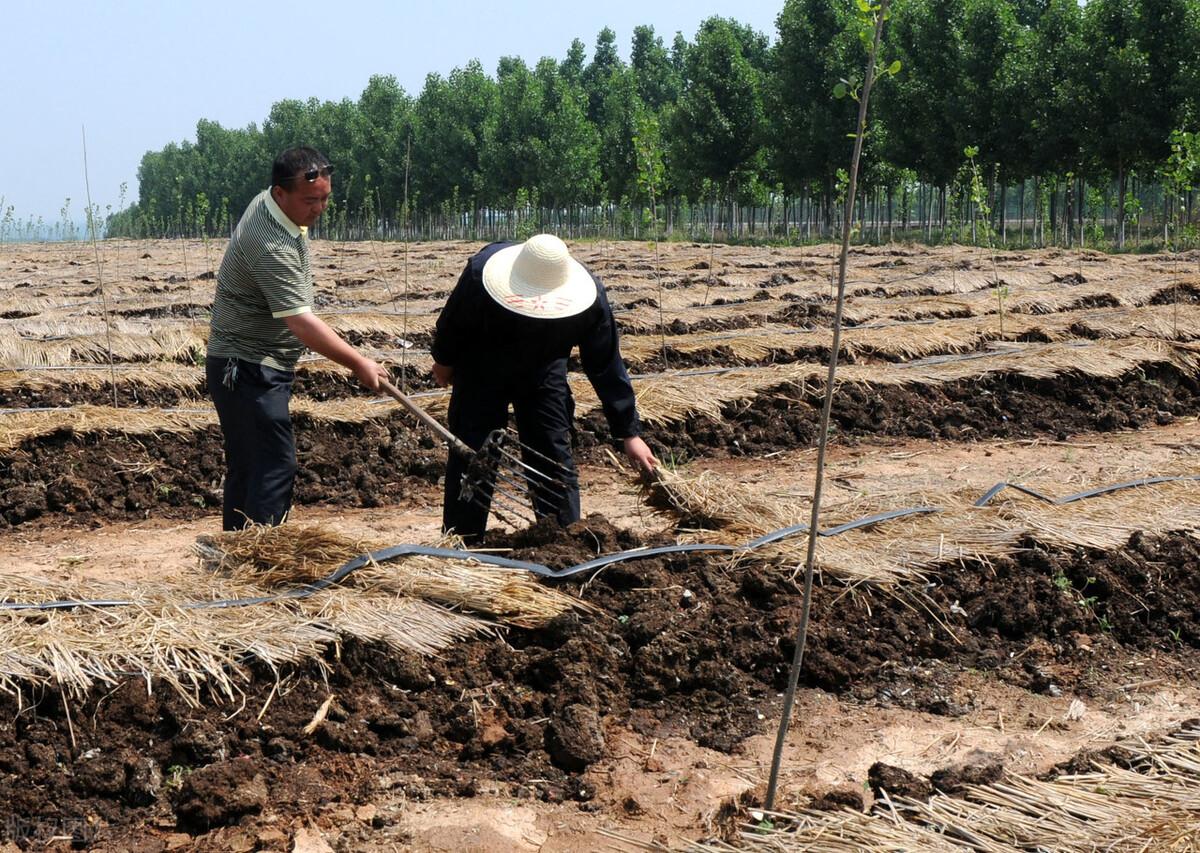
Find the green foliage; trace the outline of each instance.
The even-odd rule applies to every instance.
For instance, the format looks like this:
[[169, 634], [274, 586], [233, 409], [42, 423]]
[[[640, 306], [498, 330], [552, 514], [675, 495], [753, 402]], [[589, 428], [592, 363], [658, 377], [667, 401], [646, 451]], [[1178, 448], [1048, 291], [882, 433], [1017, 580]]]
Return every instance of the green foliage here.
[[765, 39], [730, 20], [714, 17], [703, 22], [695, 43], [686, 51], [683, 93], [671, 117], [672, 160], [678, 167], [676, 183], [687, 191], [695, 191], [704, 179], [727, 187], [737, 178], [744, 178], [744, 171], [755, 167], [763, 131], [762, 65], [765, 55]]
[[[430, 74], [418, 96], [410, 96], [388, 75], [373, 75], [356, 101], [281, 100], [260, 123], [232, 129], [201, 118], [193, 138], [145, 153], [138, 168], [138, 198], [105, 217], [109, 235], [226, 235], [252, 196], [266, 186], [272, 156], [289, 145], [310, 144], [323, 150], [337, 166], [333, 203], [319, 231], [384, 233], [388, 221], [487, 221], [515, 207], [518, 189], [544, 206], [539, 223], [555, 228], [573, 208], [647, 199], [638, 129], [657, 127], [656, 210], [683, 215], [683, 197], [705, 200], [688, 212], [698, 222], [731, 221], [734, 204], [766, 206], [780, 198], [810, 197], [830, 221], [839, 168], [846, 163], [852, 135], [865, 132], [860, 188], [896, 190], [902, 218], [931, 215], [930, 191], [950, 192], [976, 208], [1000, 196], [992, 188], [1038, 178], [1032, 208], [1045, 220], [1061, 216], [1065, 174], [1081, 175], [1106, 198], [1117, 183], [1114, 212], [1120, 222], [1138, 222], [1147, 205], [1158, 215], [1157, 187], [1134, 198], [1123, 183], [1133, 173], [1163, 181], [1174, 212], [1183, 186], [1170, 172], [1194, 167], [1173, 163], [1172, 131], [1196, 131], [1200, 113], [1200, 7], [1195, 0], [935, 0], [895, 0], [885, 24], [885, 50], [875, 63], [880, 86], [871, 128], [854, 128], [863, 69], [880, 0], [784, 0], [772, 40], [731, 18], [709, 17], [690, 40], [680, 32], [668, 45], [649, 25], [634, 28], [626, 66], [612, 29], [601, 29], [591, 51], [577, 38], [559, 59], [502, 58], [492, 75], [473, 60], [444, 76]], [[970, 179], [955, 186], [968, 145], [987, 158], [977, 170], [987, 192], [975, 193]], [[0, 206], [0, 239], [18, 239], [38, 227]], [[1100, 241], [1095, 196], [1086, 198], [1089, 242]], [[61, 238], [77, 232], [67, 216], [50, 228]], [[1190, 224], [1180, 220], [1169, 229], [1178, 242]], [[625, 212], [604, 207], [604, 217], [615, 224]], [[990, 229], [991, 211], [974, 221]]]
[[638, 175], [637, 180], [639, 190], [653, 205], [660, 196], [665, 174], [665, 169], [662, 156], [661, 136], [658, 121], [649, 110], [644, 109], [636, 116], [634, 142], [637, 154]]

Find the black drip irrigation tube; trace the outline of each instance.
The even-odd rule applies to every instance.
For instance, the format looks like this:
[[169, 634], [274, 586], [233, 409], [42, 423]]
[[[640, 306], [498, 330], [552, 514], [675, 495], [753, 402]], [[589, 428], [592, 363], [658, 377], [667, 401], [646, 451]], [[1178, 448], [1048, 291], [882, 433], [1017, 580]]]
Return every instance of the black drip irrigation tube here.
[[[398, 545], [359, 556], [347, 562], [325, 577], [280, 593], [266, 596], [193, 602], [182, 605], [183, 609], [221, 609], [305, 598], [340, 582], [356, 570], [372, 563], [380, 563], [406, 556], [417, 555], [448, 559], [472, 560], [487, 565], [528, 571], [546, 579], [563, 579], [599, 570], [617, 563], [666, 554], [698, 552], [746, 552], [809, 531], [809, 525], [801, 523], [773, 531], [740, 546], [714, 543], [699, 543], [637, 548], [598, 557], [586, 562], [556, 570], [542, 564], [473, 551], [407, 544]], [[1022, 485], [1002, 481], [989, 489], [973, 505], [977, 507], [985, 506], [1004, 489], [1011, 488], [1053, 505], [1061, 505], [1129, 488], [1162, 483], [1200, 480], [1200, 475], [1144, 478], [1096, 488], [1056, 499]], [[0, 602], [0, 611], [41, 611], [71, 609], [79, 607], [102, 608], [135, 605], [137, 601], [126, 599], [100, 599], [96, 600], [63, 600], [34, 603]], [[867, 516], [817, 532], [819, 536], [829, 537], [899, 518], [943, 511], [938, 507], [915, 507], [894, 510]]]

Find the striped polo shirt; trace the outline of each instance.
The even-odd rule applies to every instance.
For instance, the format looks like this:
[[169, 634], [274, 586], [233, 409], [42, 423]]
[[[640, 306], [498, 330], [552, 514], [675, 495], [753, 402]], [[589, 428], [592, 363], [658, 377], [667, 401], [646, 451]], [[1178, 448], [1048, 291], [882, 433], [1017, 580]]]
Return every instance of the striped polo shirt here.
[[252, 200], [238, 224], [225, 252], [218, 274], [216, 293], [211, 312], [211, 329], [207, 349], [208, 356], [237, 358], [282, 370], [291, 370], [306, 348], [287, 327], [285, 318], [311, 311], [313, 302], [313, 278], [310, 267], [306, 228], [293, 224], [272, 197], [268, 188]]

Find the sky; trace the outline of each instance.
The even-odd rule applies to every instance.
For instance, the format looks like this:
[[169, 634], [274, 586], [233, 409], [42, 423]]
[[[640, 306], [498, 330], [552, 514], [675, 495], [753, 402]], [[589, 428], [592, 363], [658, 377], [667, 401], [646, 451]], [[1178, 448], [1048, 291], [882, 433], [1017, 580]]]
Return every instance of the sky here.
[[41, 217], [50, 224], [60, 221], [65, 199], [70, 199], [71, 219], [81, 222], [86, 204], [84, 133], [92, 204], [119, 208], [121, 183], [127, 184], [126, 204], [137, 200], [137, 167], [144, 152], [194, 138], [197, 119], [207, 118], [228, 127], [261, 126], [273, 103], [283, 99], [357, 100], [372, 74], [392, 74], [409, 94], [418, 94], [429, 71], [444, 75], [476, 58], [493, 77], [500, 56], [520, 56], [531, 64], [544, 55], [563, 59], [572, 40], [579, 37], [591, 51], [600, 28], [611, 27], [626, 62], [635, 25], [650, 24], [668, 47], [678, 30], [692, 41], [701, 21], [713, 15], [732, 17], [775, 39], [775, 21], [784, 0], [742, 0], [736, 4], [714, 0], [606, 0], [590, 3], [509, 0], [505, 2], [312, 2], [305, 0], [281, 3], [172, 0], [56, 0], [4, 0], [3, 32], [6, 72], [0, 95], [0, 215], [11, 205], [18, 220]]

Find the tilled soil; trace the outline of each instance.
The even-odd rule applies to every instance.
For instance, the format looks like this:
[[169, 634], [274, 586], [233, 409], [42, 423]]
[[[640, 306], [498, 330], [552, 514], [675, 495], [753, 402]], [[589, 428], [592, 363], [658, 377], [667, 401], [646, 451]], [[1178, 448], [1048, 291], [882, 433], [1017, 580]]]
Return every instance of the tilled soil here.
[[[111, 407], [113, 400], [112, 385], [83, 383], [65, 371], [61, 381], [51, 386], [33, 385], [18, 385], [0, 389], [0, 408], [53, 408], [87, 404]], [[173, 387], [150, 385], [125, 379], [118, 372], [116, 387], [118, 405], [122, 407], [186, 407], [208, 399], [203, 367], [196, 365], [194, 380], [189, 384]], [[312, 372], [300, 369], [293, 387], [293, 394], [311, 399], [322, 400], [378, 396], [363, 387], [349, 372]], [[428, 371], [422, 376], [410, 367], [405, 382], [401, 383], [399, 368], [393, 371], [394, 382], [409, 392], [429, 390], [436, 386]]]
[[[832, 423], [842, 441], [870, 435], [967, 440], [979, 438], [1048, 436], [1061, 440], [1082, 431], [1106, 431], [1169, 423], [1177, 417], [1200, 413], [1200, 383], [1171, 365], [1149, 365], [1114, 379], [1069, 375], [1042, 380], [1001, 374], [962, 382], [917, 387], [844, 385], [835, 397]], [[120, 433], [75, 435], [61, 432], [31, 440], [0, 459], [0, 519], [10, 527], [54, 512], [113, 519], [145, 517], [150, 512], [190, 518], [219, 504], [223, 465], [220, 432], [214, 427], [196, 433], [137, 436]], [[360, 423], [317, 422], [299, 414], [294, 420], [301, 466], [297, 481], [296, 502], [372, 507], [400, 502], [410, 492], [412, 476], [434, 483], [444, 470], [444, 452], [404, 414], [396, 414]], [[786, 386], [726, 405], [721, 419], [696, 416], [668, 429], [651, 429], [647, 436], [656, 449], [675, 458], [757, 455], [814, 443], [822, 398], [810, 389]], [[601, 415], [593, 414], [580, 421], [576, 440], [584, 458], [598, 452], [610, 435]]]
[[[0, 822], [24, 821], [24, 826], [63, 827], [117, 839], [150, 819], [196, 833], [261, 813], [300, 814], [328, 800], [365, 801], [384, 786], [413, 798], [473, 796], [483, 780], [501, 781], [515, 798], [589, 801], [596, 791], [580, 774], [609, 753], [605, 729], [616, 722], [654, 738], [682, 734], [707, 747], [728, 752], [775, 720], [800, 616], [801, 597], [783, 567], [750, 564], [736, 570], [707, 556], [673, 555], [613, 565], [589, 581], [558, 582], [580, 591], [596, 611], [566, 615], [544, 627], [458, 644], [434, 661], [350, 641], [323, 662], [283, 673], [282, 690], [271, 673], [260, 670], [245, 688], [244, 705], [203, 695], [195, 707], [163, 686], [151, 693], [135, 679], [65, 706], [57, 692], [0, 700], [0, 751]], [[1105, 694], [1125, 659], [1159, 651], [1162, 671], [1181, 677], [1200, 659], [1200, 548], [1192, 538], [1136, 536], [1120, 551], [1048, 551], [1031, 542], [1013, 558], [947, 567], [925, 591], [927, 605], [946, 625], [941, 628], [926, 609], [846, 593], [842, 586], [816, 587], [801, 684], [854, 700], [954, 716], [969, 712], [972, 698], [955, 690], [955, 673], [983, 671], [1030, 691]], [[563, 531], [546, 525], [499, 539], [516, 557], [559, 566], [640, 544], [596, 515]], [[329, 717], [310, 737], [302, 731], [331, 693]]]

